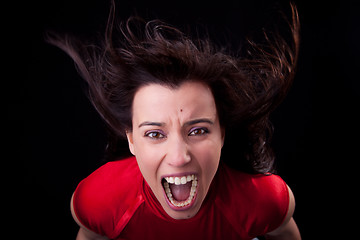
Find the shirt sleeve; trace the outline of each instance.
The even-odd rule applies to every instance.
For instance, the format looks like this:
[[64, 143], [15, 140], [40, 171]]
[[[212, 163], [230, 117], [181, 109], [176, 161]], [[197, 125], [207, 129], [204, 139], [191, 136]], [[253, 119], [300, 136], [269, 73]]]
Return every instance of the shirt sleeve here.
[[217, 204], [239, 235], [251, 238], [263, 235], [279, 227], [283, 222], [287, 214], [289, 205], [289, 192], [286, 184], [279, 175], [271, 174], [250, 174], [236, 171], [225, 166], [221, 171], [223, 178], [220, 183], [220, 193], [217, 197]]
[[276, 229], [282, 224], [286, 217], [288, 211], [289, 205], [289, 194], [287, 186], [283, 179], [277, 175], [272, 174], [270, 175], [264, 175], [256, 177], [254, 181], [254, 206], [253, 210], [255, 214], [256, 218], [254, 219], [253, 224], [249, 230], [250, 235], [263, 235]]
[[141, 174], [134, 159], [128, 159], [115, 162], [110, 162], [104, 165], [95, 171], [86, 178], [80, 182], [75, 191], [73, 197], [73, 207], [74, 213], [82, 225], [88, 229], [100, 235], [105, 236], [111, 239], [117, 237], [130, 219], [142, 201], [141, 195], [139, 195], [139, 183], [141, 179]]
[[98, 234], [103, 236], [107, 236], [110, 234], [111, 230], [110, 226], [114, 225], [111, 221], [112, 217], [111, 218], [112, 213], [108, 206], [109, 206], [106, 199], [103, 191], [100, 187], [100, 184], [93, 181], [91, 174], [89, 177], [80, 182], [74, 193], [73, 202], [72, 202], [75, 215], [82, 225], [88, 229]]

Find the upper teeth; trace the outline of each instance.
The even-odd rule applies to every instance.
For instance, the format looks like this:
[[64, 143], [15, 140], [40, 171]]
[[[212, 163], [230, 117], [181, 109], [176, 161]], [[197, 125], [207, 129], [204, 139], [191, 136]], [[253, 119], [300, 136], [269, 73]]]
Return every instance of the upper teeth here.
[[184, 184], [193, 180], [196, 178], [195, 175], [186, 175], [188, 176], [176, 177], [165, 177], [165, 180], [169, 183], [177, 185]]

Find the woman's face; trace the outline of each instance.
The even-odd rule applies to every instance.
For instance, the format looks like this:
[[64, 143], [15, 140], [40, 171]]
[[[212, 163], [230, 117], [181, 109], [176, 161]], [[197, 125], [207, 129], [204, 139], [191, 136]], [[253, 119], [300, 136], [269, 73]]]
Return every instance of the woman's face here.
[[197, 82], [185, 82], [180, 87], [175, 89], [157, 84], [150, 84], [139, 89], [134, 96], [132, 109], [133, 113], [132, 120], [133, 131], [127, 133], [130, 150], [136, 157], [141, 172], [156, 197], [168, 215], [175, 219], [184, 219], [193, 217], [198, 212], [207, 193], [214, 176], [218, 168], [224, 137], [224, 133], [220, 126], [214, 98], [210, 89], [204, 84]]

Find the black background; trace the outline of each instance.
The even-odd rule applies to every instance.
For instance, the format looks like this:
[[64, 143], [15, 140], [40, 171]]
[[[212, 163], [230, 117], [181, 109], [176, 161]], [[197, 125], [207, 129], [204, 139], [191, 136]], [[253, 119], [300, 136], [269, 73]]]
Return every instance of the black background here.
[[[43, 39], [45, 31], [52, 30], [61, 33], [71, 33], [83, 37], [93, 37], [103, 34], [109, 8], [109, 1], [64, 0], [28, 2], [21, 6], [21, 15], [26, 17], [13, 30], [21, 33], [20, 53], [16, 60], [27, 73], [21, 79], [11, 78], [11, 89], [4, 89], [7, 100], [7, 119], [11, 121], [10, 134], [11, 156], [20, 172], [20, 186], [16, 185], [15, 190], [20, 196], [16, 202], [20, 208], [20, 212], [16, 214], [14, 224], [22, 231], [15, 232], [15, 240], [20, 233], [39, 239], [75, 239], [78, 228], [72, 219], [69, 208], [70, 197], [78, 183], [100, 165], [105, 144], [104, 124], [90, 104], [84, 92], [84, 84], [77, 74], [72, 61], [67, 55], [58, 49], [45, 43]], [[299, 11], [301, 24], [301, 48], [297, 75], [293, 86], [287, 98], [274, 113], [272, 117], [275, 129], [273, 144], [277, 157], [278, 172], [293, 190], [297, 203], [295, 218], [304, 239], [326, 239], [331, 236], [337, 239], [345, 239], [345, 235], [354, 237], [355, 221], [352, 217], [357, 215], [357, 197], [356, 178], [359, 158], [357, 152], [359, 142], [357, 129], [360, 91], [359, 80], [360, 27], [359, 8], [354, 1], [295, 1]], [[290, 13], [288, 1], [260, 1], [224, 0], [219, 2], [197, 1], [128, 1], [117, 1], [117, 16], [123, 20], [135, 13], [147, 19], [159, 18], [183, 29], [189, 24], [207, 28], [211, 37], [218, 43], [231, 42], [234, 46], [249, 34], [259, 33], [263, 27], [270, 27], [276, 20], [279, 8], [286, 13]]]

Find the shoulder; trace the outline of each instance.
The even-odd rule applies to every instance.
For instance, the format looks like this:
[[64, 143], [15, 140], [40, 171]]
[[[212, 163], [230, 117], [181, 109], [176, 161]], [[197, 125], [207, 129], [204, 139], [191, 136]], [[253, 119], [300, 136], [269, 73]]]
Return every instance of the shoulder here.
[[280, 226], [287, 215], [289, 204], [289, 190], [285, 182], [280, 176], [273, 174], [250, 174], [234, 170], [224, 166], [222, 168], [222, 185], [225, 185], [226, 193], [220, 194], [223, 196], [227, 196], [227, 199], [222, 198], [224, 202], [227, 202], [226, 206], [231, 206], [229, 211], [234, 215], [230, 221], [237, 226], [241, 225], [244, 231], [251, 233], [260, 235], [273, 230]]
[[74, 198], [77, 200], [82, 197], [89, 205], [93, 202], [98, 203], [100, 202], [109, 204], [113, 201], [117, 201], [117, 198], [126, 198], [128, 193], [135, 192], [139, 189], [133, 186], [139, 184], [141, 179], [141, 174], [137, 164], [136, 159], [134, 157], [125, 159], [111, 162], [107, 163], [96, 170], [92, 173], [86, 178], [80, 182], [74, 194]]
[[[246, 195], [242, 194], [242, 198], [247, 198], [249, 199], [256, 198], [260, 200], [266, 197], [267, 200], [284, 200], [288, 201], [288, 189], [286, 184], [284, 180], [279, 176], [275, 174], [251, 174], [235, 170], [228, 167], [225, 164], [222, 168], [223, 174], [223, 180], [225, 180], [228, 186], [232, 188], [238, 190], [233, 194], [239, 194], [242, 192], [246, 192]], [[285, 195], [285, 199], [281, 199], [284, 197]]]
[[107, 163], [96, 170], [86, 178], [80, 182], [73, 195], [72, 202], [72, 206], [74, 217], [81, 225], [90, 230], [102, 235], [107, 235], [114, 230], [113, 227], [116, 223], [113, 221], [118, 221], [137, 198], [141, 180], [141, 174], [134, 157], [126, 159]]

